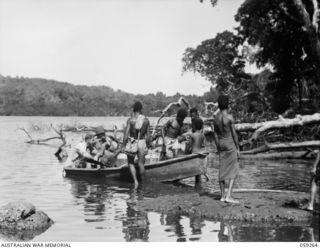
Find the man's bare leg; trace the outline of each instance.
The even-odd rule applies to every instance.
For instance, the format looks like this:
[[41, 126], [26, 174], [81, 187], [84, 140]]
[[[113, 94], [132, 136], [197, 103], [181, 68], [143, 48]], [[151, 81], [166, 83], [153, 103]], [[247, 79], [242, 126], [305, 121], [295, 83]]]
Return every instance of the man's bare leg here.
[[316, 182], [315, 181], [315, 177], [313, 177], [312, 181], [311, 186], [310, 201], [306, 209], [310, 211], [313, 211], [314, 202], [316, 194], [317, 188]]
[[231, 194], [232, 194], [233, 185], [235, 180], [236, 179], [230, 179], [229, 181], [229, 185], [227, 193], [225, 200], [226, 202], [230, 203], [234, 203], [236, 204], [240, 202], [232, 198]]
[[144, 169], [145, 160], [144, 156], [140, 156], [138, 159], [139, 172], [140, 174], [141, 181], [145, 181], [145, 167]]
[[136, 172], [134, 164], [129, 163], [129, 166], [130, 172], [134, 181], [134, 187], [137, 188], [139, 184], [137, 179]]
[[226, 198], [225, 197], [225, 181], [223, 180], [221, 181], [219, 181], [220, 188], [221, 192], [221, 197], [220, 201], [223, 201], [224, 202]]

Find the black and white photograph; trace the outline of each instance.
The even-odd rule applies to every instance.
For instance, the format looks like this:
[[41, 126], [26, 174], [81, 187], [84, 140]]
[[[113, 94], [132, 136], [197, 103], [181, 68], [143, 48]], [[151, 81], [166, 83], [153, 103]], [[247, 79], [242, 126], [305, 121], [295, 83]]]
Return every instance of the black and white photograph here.
[[289, 242], [292, 248], [320, 248], [320, 204], [320, 0], [0, 0], [0, 247], [76, 248], [86, 242], [86, 247], [104, 248], [111, 242], [124, 246], [132, 242], [152, 242], [143, 245], [153, 246], [165, 241], [171, 246], [238, 246], [236, 242], [254, 242], [255, 247]]

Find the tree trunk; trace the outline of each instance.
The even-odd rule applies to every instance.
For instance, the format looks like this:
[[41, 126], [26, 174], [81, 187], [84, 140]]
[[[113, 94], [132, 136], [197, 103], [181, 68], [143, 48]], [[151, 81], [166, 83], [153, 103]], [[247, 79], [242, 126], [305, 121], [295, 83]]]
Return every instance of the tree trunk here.
[[302, 0], [293, 0], [295, 6], [303, 22], [303, 28], [306, 30], [312, 54], [313, 59], [314, 57], [315, 67], [315, 71], [316, 81], [319, 88], [320, 86], [320, 40], [318, 36], [318, 22], [317, 18], [319, 10], [319, 5], [318, 7], [317, 1], [313, 1], [314, 11], [314, 13], [312, 17], [311, 17], [306, 9], [306, 7], [303, 3]]
[[314, 159], [315, 157], [314, 151], [284, 151], [278, 152], [280, 151], [275, 152], [271, 152], [271, 151], [267, 153], [247, 154], [243, 154], [243, 152], [241, 152], [241, 156], [240, 159], [254, 160], [258, 160], [262, 159], [266, 160], [283, 159], [310, 159], [310, 158]]
[[299, 142], [297, 143], [292, 142], [288, 143], [276, 143], [268, 144], [268, 143], [260, 147], [256, 148], [252, 150], [244, 151], [241, 152], [241, 154], [245, 155], [262, 153], [265, 152], [273, 150], [296, 150], [294, 151], [300, 150], [304, 150], [312, 148], [319, 148], [320, 146], [320, 141], [307, 141], [303, 142]]
[[[252, 124], [252, 127], [257, 127], [257, 124], [262, 125], [258, 128], [257, 128], [249, 140], [245, 142], [251, 143], [258, 138], [259, 135], [264, 132], [271, 129], [287, 128], [297, 126], [301, 126], [311, 124], [320, 123], [320, 113], [316, 113], [312, 115], [306, 115], [302, 116], [298, 115], [294, 118], [292, 119], [288, 119], [280, 117], [278, 120], [273, 121], [269, 121], [262, 123]], [[240, 124], [236, 125], [236, 130], [245, 130], [242, 128], [249, 128], [251, 127], [247, 124]]]

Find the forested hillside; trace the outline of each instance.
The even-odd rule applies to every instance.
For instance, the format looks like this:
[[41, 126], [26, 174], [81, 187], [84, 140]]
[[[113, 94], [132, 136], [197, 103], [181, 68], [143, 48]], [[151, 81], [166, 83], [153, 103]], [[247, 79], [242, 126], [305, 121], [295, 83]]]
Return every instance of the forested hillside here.
[[[144, 105], [144, 113], [148, 115], [155, 116], [161, 114], [156, 110], [161, 110], [172, 101], [177, 101], [181, 95], [177, 94], [169, 97], [162, 93], [142, 95], [143, 94], [135, 95], [105, 86], [90, 86], [75, 85], [67, 83], [37, 78], [9, 77], [0, 76], [0, 115], [24, 115], [29, 116], [39, 115], [50, 116], [114, 116], [129, 115], [131, 111], [131, 107], [135, 100], [140, 100]], [[203, 108], [204, 98], [194, 95], [186, 97], [192, 106], [196, 106], [200, 109]]]

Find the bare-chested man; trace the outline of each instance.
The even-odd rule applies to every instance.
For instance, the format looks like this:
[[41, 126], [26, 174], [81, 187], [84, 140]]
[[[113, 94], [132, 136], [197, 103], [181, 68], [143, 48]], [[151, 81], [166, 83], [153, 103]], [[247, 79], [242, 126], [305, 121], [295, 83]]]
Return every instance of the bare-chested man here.
[[[221, 192], [221, 201], [232, 203], [239, 203], [239, 201], [233, 199], [231, 195], [234, 182], [239, 172], [239, 166], [238, 159], [240, 154], [239, 149], [238, 137], [237, 136], [234, 125], [234, 120], [231, 114], [228, 113], [229, 100], [227, 96], [221, 94], [218, 99], [218, 104], [220, 111], [216, 115], [214, 119], [214, 135], [215, 141], [219, 155], [220, 168], [219, 171], [219, 181]], [[229, 181], [228, 192], [225, 194], [226, 181]]]
[[189, 137], [191, 141], [190, 140], [191, 146], [191, 152], [193, 153], [197, 153], [201, 152], [205, 150], [205, 136], [203, 132], [203, 121], [199, 118], [194, 120], [194, 131], [185, 133], [181, 135], [180, 141], [184, 141], [185, 140]]
[[177, 156], [179, 149], [184, 150], [182, 144], [178, 141], [178, 137], [182, 135], [183, 131], [183, 123], [188, 114], [187, 110], [180, 108], [177, 113], [177, 114], [176, 118], [168, 120], [162, 129], [162, 134], [163, 142], [166, 148], [166, 152], [167, 156], [172, 157], [173, 157]]
[[311, 171], [312, 176], [310, 193], [310, 200], [307, 207], [306, 208], [307, 210], [312, 211], [314, 210], [314, 203], [316, 198], [316, 194], [319, 187], [320, 179], [320, 149], [317, 154], [317, 156], [315, 162]]
[[[127, 143], [128, 139], [134, 139], [138, 140], [138, 152], [137, 152], [139, 172], [140, 174], [140, 179], [143, 181], [145, 177], [145, 170], [144, 166], [145, 162], [145, 158], [147, 151], [150, 146], [150, 138], [149, 125], [150, 125], [149, 121], [142, 113], [142, 103], [138, 101], [133, 104], [133, 116], [127, 120], [127, 123], [124, 136], [123, 145]], [[135, 187], [139, 185], [135, 167], [134, 162], [135, 155], [131, 155], [127, 154], [128, 163], [132, 177], [133, 178]]]

